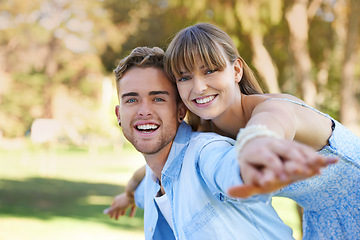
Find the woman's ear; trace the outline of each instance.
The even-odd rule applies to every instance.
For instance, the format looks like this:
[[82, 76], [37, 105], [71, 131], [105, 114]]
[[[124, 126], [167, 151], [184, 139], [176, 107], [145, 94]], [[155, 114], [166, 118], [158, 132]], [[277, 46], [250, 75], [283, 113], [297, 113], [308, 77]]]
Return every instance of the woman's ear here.
[[181, 100], [178, 104], [178, 121], [181, 123], [185, 118], [187, 111], [187, 109], [185, 105]]
[[243, 74], [243, 65], [240, 59], [238, 58], [237, 58], [234, 63], [235, 80], [235, 82], [239, 83], [241, 81]]

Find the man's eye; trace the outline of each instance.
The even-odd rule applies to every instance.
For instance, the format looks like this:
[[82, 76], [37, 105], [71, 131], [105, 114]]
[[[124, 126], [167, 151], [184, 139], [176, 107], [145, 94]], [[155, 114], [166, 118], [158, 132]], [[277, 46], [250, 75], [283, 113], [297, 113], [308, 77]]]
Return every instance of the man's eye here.
[[136, 102], [136, 99], [129, 99], [125, 102], [128, 103], [132, 103]]
[[155, 98], [154, 101], [157, 102], [161, 102], [166, 101], [162, 98]]

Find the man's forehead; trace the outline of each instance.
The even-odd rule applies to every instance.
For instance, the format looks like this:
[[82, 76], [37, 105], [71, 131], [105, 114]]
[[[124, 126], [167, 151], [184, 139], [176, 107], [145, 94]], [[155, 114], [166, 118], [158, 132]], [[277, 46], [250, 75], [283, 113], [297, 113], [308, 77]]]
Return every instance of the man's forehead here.
[[156, 68], [134, 68], [127, 71], [122, 78], [119, 83], [120, 92], [123, 93], [127, 92], [142, 93], [142, 94], [146, 93], [164, 91], [171, 92], [176, 88], [172, 82], [167, 78], [163, 70]]

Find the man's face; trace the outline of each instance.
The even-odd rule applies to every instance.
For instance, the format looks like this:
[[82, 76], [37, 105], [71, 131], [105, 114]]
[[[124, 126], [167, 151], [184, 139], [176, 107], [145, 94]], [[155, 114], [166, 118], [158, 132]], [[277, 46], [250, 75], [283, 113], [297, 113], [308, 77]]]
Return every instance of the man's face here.
[[148, 68], [138, 68], [134, 67], [126, 72], [120, 81], [118, 88], [119, 106], [115, 109], [119, 120], [120, 120], [124, 136], [131, 142], [138, 151], [144, 154], [152, 154], [157, 153], [161, 150], [165, 149], [170, 149], [172, 141], [175, 137], [179, 122], [179, 117], [183, 118], [186, 112], [185, 108], [181, 103], [179, 109], [176, 100], [176, 89], [166, 77], [163, 71], [159, 69], [150, 67]]

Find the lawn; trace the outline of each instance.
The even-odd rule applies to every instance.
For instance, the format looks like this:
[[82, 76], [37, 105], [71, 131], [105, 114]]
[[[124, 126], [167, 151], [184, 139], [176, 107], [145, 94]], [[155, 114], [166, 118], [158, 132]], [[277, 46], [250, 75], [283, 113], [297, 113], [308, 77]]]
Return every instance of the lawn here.
[[[7, 151], [0, 149], [0, 240], [43, 240], [84, 239], [91, 240], [104, 239], [108, 240], [115, 239], [144, 239], [143, 232], [143, 212], [140, 208], [134, 218], [123, 217], [116, 221], [101, 212], [110, 205], [115, 195], [123, 191], [124, 186], [134, 170], [145, 163], [141, 155], [125, 144], [124, 149], [115, 151], [108, 148], [100, 149], [90, 152], [85, 149], [60, 147], [55, 147], [46, 149], [37, 147]], [[293, 228], [295, 238], [300, 239], [299, 223], [294, 203], [286, 199], [276, 198], [273, 202], [279, 214], [287, 224]]]

